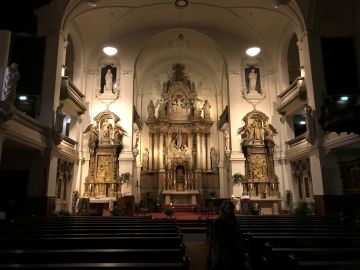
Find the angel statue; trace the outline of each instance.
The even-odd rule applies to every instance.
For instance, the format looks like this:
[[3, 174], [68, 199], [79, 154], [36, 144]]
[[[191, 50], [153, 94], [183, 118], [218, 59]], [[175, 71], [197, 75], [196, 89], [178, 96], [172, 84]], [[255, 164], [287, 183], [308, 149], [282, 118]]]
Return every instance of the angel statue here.
[[93, 124], [90, 124], [85, 130], [83, 133], [87, 133], [90, 132], [90, 136], [89, 138], [88, 145], [91, 149], [92, 148], [97, 146], [99, 141], [99, 134], [97, 128], [97, 126]]
[[120, 145], [122, 144], [122, 140], [123, 136], [126, 136], [127, 134], [126, 130], [123, 129], [119, 123], [118, 121], [115, 125], [114, 129], [114, 133], [113, 137], [114, 136], [113, 140], [114, 144], [120, 144]]

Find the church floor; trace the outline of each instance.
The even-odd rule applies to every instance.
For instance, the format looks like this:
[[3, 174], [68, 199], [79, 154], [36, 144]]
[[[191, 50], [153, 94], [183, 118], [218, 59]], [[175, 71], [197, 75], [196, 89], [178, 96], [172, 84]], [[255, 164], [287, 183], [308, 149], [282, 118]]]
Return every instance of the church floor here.
[[208, 245], [206, 241], [206, 234], [196, 234], [192, 233], [190, 234], [184, 234], [184, 241], [186, 248], [186, 255], [190, 257], [190, 261], [189, 270], [206, 270], [206, 263], [208, 252]]

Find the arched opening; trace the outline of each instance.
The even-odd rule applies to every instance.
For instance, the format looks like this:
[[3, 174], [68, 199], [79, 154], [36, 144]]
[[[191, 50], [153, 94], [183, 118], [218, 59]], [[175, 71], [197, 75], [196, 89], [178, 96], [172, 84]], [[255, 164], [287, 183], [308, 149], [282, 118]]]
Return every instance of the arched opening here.
[[65, 68], [65, 76], [66, 76], [72, 81], [73, 81], [74, 67], [75, 58], [73, 42], [70, 35], [68, 37], [68, 43], [66, 51]]
[[299, 52], [297, 44], [297, 38], [296, 34], [294, 34], [291, 39], [289, 44], [287, 56], [288, 67], [289, 79], [289, 86], [293, 81], [294, 83], [295, 79], [301, 75], [300, 67]]

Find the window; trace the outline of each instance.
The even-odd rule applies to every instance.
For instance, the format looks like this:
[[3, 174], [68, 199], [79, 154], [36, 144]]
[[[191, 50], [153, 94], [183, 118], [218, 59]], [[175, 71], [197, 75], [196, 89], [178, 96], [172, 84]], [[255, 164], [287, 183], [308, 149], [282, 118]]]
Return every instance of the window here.
[[292, 118], [293, 122], [293, 126], [295, 138], [303, 134], [307, 131], [306, 122], [304, 111], [304, 109], [302, 109], [295, 114], [294, 114]]

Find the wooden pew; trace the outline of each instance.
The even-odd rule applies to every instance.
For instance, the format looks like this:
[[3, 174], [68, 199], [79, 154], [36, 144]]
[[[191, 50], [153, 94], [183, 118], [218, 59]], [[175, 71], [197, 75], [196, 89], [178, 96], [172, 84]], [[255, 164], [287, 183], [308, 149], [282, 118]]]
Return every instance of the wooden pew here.
[[185, 259], [184, 247], [182, 237], [175, 222], [164, 221], [156, 221], [148, 219], [116, 219], [112, 220], [108, 219], [103, 223], [98, 219], [89, 218], [89, 219], [82, 218], [80, 219], [63, 219], [58, 223], [53, 219], [36, 219], [20, 221], [0, 228], [0, 241], [6, 249], [0, 250], [0, 269], [78, 269], [100, 269], [104, 268], [117, 269], [185, 269], [188, 263]]
[[262, 260], [268, 252], [265, 243], [269, 243], [275, 247], [285, 247], [283, 248], [292, 247], [302, 247], [306, 248], [311, 247], [315, 247], [319, 248], [326, 247], [360, 247], [360, 236], [353, 236], [349, 235], [335, 236], [330, 233], [327, 235], [298, 235], [295, 233], [291, 235], [272, 235], [274, 234], [265, 235], [247, 234], [245, 237], [245, 251], [244, 256], [245, 260], [245, 264], [248, 268], [255, 269], [261, 269]]
[[155, 270], [159, 269], [172, 270], [182, 270], [186, 269], [186, 263], [170, 262], [172, 263], [145, 263], [140, 262], [136, 263], [69, 263], [47, 264], [17, 264], [19, 263], [11, 264], [0, 264], [0, 269], [33, 269], [66, 270], [70, 270], [74, 269], [79, 270], [97, 270], [112, 269], [131, 270], [138, 269], [151, 270], [149, 269]]
[[184, 254], [182, 248], [172, 248], [150, 249], [134, 248], [136, 249], [62, 249], [40, 250], [36, 249], [22, 250], [0, 250], [0, 263], [28, 263], [40, 264], [53, 263], [74, 263], [78, 262], [85, 263], [116, 262], [139, 262], [140, 260], [143, 262], [172, 262], [176, 261], [181, 262], [184, 260]]
[[360, 269], [360, 261], [358, 257], [360, 253], [360, 247], [318, 247], [308, 247], [304, 248], [292, 247], [282, 247], [280, 248], [268, 246], [268, 252], [267, 256], [262, 258], [263, 265], [261, 267], [262, 269], [267, 270], [283, 268], [288, 269], [315, 269], [317, 265], [321, 269], [327, 268], [328, 269]]

